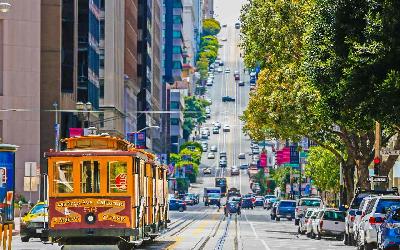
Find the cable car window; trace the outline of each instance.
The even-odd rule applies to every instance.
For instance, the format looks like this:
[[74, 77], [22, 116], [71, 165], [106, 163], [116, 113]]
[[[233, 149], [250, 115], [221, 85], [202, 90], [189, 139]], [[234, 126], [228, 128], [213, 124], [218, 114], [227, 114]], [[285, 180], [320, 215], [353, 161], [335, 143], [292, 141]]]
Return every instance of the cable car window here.
[[107, 189], [109, 193], [126, 193], [127, 191], [128, 176], [127, 173], [127, 163], [125, 162], [113, 161], [112, 162], [108, 162], [107, 171], [108, 186]]
[[84, 193], [100, 193], [100, 163], [97, 161], [84, 161], [82, 162], [81, 163], [81, 192]]
[[54, 168], [53, 172], [54, 172], [53, 188], [56, 193], [73, 193], [73, 163], [68, 161], [59, 161], [54, 164]]

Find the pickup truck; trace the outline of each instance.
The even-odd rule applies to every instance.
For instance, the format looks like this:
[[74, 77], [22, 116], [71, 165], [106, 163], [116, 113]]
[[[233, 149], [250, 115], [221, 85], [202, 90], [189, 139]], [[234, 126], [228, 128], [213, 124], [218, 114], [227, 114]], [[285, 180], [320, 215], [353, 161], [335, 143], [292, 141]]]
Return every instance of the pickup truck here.
[[332, 209], [325, 209], [321, 210], [319, 214], [313, 223], [313, 233], [316, 237], [316, 239], [321, 239], [322, 236], [334, 236], [340, 241], [344, 235], [345, 229], [345, 212]]
[[315, 208], [315, 209], [324, 207], [323, 206], [323, 203], [321, 199], [317, 197], [309, 197], [305, 198], [302, 198], [298, 200], [297, 200], [296, 204], [295, 217], [295, 225], [299, 225], [300, 218], [301, 219], [304, 215], [305, 211], [309, 208]]

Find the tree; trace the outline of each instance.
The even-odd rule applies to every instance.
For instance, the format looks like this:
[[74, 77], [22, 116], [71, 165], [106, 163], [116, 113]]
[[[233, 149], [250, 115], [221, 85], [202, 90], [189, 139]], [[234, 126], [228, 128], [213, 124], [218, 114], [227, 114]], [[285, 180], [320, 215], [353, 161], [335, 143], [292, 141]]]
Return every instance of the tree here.
[[180, 150], [186, 149], [195, 150], [199, 150], [197, 151], [202, 152], [202, 147], [200, 143], [195, 141], [191, 142], [193, 141], [190, 141], [183, 143], [180, 148]]
[[205, 36], [210, 35], [214, 36], [218, 34], [220, 32], [221, 28], [220, 24], [217, 20], [213, 19], [204, 19], [203, 22], [203, 35]]
[[340, 182], [340, 163], [333, 153], [321, 147], [317, 146], [311, 148], [308, 155], [308, 160], [305, 171], [307, 177], [311, 177], [317, 187], [323, 191], [334, 193], [339, 192]]
[[199, 60], [196, 63], [197, 70], [200, 74], [200, 80], [206, 80], [208, 76], [209, 59], [207, 58], [206, 54], [200, 54]]
[[207, 36], [202, 36], [201, 39], [200, 48], [203, 48], [209, 46], [213, 47], [218, 50], [219, 46], [219, 44], [218, 40], [215, 36], [209, 35]]
[[276, 185], [280, 190], [284, 192], [286, 189], [286, 184], [290, 182], [290, 174], [291, 168], [289, 167], [279, 167], [279, 168], [273, 171], [271, 171], [270, 175], [276, 184]]
[[195, 126], [195, 125], [199, 125], [203, 123], [206, 119], [206, 115], [205, 108], [212, 104], [207, 101], [203, 99], [198, 98], [195, 96], [186, 96], [185, 99], [184, 126], [183, 124], [184, 134], [184, 138], [187, 140], [192, 132]]

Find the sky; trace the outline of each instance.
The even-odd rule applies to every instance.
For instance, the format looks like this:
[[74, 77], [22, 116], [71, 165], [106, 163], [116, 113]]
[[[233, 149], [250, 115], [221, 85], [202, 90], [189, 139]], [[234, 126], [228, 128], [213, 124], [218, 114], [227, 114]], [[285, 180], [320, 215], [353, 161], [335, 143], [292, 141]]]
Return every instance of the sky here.
[[228, 26], [232, 26], [239, 20], [241, 7], [248, 1], [246, 0], [214, 0], [214, 9], [216, 16], [215, 18], [222, 24], [227, 24]]

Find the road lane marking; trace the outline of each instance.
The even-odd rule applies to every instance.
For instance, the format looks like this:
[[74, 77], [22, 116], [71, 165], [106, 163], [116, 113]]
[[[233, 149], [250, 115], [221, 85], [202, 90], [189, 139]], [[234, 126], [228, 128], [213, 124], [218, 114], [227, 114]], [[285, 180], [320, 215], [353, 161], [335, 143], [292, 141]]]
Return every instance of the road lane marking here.
[[243, 213], [245, 214], [245, 217], [246, 221], [250, 226], [256, 239], [258, 239], [264, 246], [266, 250], [271, 250], [263, 239], [259, 238], [259, 237], [252, 223], [248, 220], [247, 216], [247, 212]]

